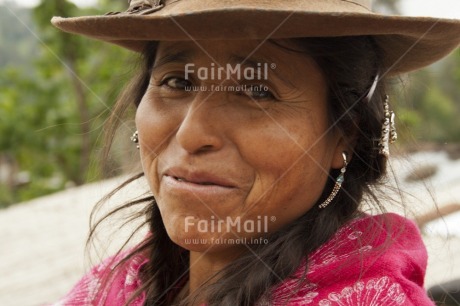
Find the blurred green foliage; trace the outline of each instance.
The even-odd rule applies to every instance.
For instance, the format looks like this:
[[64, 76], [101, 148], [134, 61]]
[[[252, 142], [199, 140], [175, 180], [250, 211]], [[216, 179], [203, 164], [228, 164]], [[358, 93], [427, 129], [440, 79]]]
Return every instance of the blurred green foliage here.
[[415, 142], [426, 142], [442, 144], [451, 143], [460, 143], [460, 51], [457, 50], [448, 57], [426, 69], [420, 70], [405, 77], [402, 81], [403, 86], [401, 91], [396, 92], [394, 104], [399, 121], [399, 125], [402, 137], [400, 143], [405, 144], [411, 144]]
[[[109, 11], [124, 10], [125, 1], [99, 1], [97, 8], [82, 9], [65, 0], [42, 0], [40, 5], [31, 10], [16, 7], [13, 2], [6, 2], [0, 9], [0, 207], [23, 201], [58, 190], [70, 185], [78, 185], [117, 173], [113, 171], [109, 173], [92, 153], [100, 144], [101, 130], [119, 90], [129, 77], [132, 67], [133, 54], [117, 47], [63, 33], [52, 27], [49, 21], [53, 15], [71, 16], [100, 14]], [[410, 143], [414, 140], [443, 143], [460, 141], [460, 53], [458, 49], [453, 55], [427, 69], [403, 78], [403, 89], [392, 94], [392, 102], [399, 119], [400, 144]], [[387, 12], [398, 12], [397, 0], [377, 0], [374, 8]]]
[[49, 21], [53, 15], [68, 16], [103, 13], [114, 8], [105, 8], [103, 1], [98, 9], [81, 9], [66, 0], [45, 0], [33, 10], [20, 9], [11, 2], [7, 2], [1, 10], [1, 23], [9, 27], [2, 27], [0, 39], [1, 52], [0, 82], [0, 207], [29, 199], [62, 189], [67, 185], [79, 185], [106, 175], [93, 152], [96, 144], [101, 135], [101, 128], [109, 113], [119, 89], [125, 82], [132, 65], [126, 63], [131, 57], [126, 50], [63, 33], [52, 27]]

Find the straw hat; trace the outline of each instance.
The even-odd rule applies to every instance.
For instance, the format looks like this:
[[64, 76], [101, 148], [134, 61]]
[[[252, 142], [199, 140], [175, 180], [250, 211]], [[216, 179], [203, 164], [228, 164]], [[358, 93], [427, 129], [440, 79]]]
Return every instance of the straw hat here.
[[117, 44], [135, 51], [141, 51], [148, 41], [202, 40], [215, 39], [269, 39], [303, 37], [323, 37], [365, 35], [372, 35], [384, 52], [384, 61], [391, 74], [395, 74], [414, 70], [430, 64], [445, 56], [460, 45], [460, 20], [456, 20], [422, 17], [409, 17], [381, 15], [372, 12], [370, 0], [187, 0], [132, 0], [127, 11], [109, 13], [103, 16], [88, 16], [72, 18], [53, 17], [52, 23], [61, 30]]

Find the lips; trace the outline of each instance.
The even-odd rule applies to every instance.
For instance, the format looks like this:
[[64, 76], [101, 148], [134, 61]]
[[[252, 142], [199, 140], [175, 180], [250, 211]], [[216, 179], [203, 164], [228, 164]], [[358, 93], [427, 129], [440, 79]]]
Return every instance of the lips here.
[[186, 183], [199, 185], [204, 186], [218, 186], [228, 188], [235, 188], [236, 184], [232, 182], [227, 178], [223, 177], [223, 175], [217, 175], [210, 172], [202, 171], [188, 171], [184, 169], [180, 168], [171, 168], [166, 171], [164, 175], [171, 178], [180, 183]]

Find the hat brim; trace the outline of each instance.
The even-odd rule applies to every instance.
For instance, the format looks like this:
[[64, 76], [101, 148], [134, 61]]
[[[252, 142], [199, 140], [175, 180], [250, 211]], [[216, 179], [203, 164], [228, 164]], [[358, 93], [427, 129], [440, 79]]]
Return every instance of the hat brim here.
[[116, 44], [131, 50], [141, 52], [148, 41], [208, 40], [217, 39], [271, 39], [309, 37], [326, 37], [372, 35], [383, 51], [385, 65], [390, 75], [411, 71], [428, 65], [442, 58], [460, 45], [460, 20], [434, 18], [378, 15], [363, 9], [362, 12], [349, 12], [285, 10], [275, 8], [269, 9], [259, 9], [244, 7], [219, 7], [173, 14], [175, 8], [165, 8], [151, 15], [135, 15], [123, 14], [108, 16], [92, 16], [68, 18], [54, 17], [52, 21], [53, 25], [66, 32], [77, 34]]

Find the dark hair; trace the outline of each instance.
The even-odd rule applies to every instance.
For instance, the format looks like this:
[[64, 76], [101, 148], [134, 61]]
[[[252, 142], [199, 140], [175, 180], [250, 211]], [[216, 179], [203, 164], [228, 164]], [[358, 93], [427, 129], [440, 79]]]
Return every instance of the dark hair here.
[[[307, 261], [309, 255], [328, 240], [344, 224], [360, 215], [360, 206], [365, 195], [374, 200], [375, 205], [380, 206], [373, 188], [385, 174], [386, 158], [378, 152], [378, 143], [381, 133], [381, 124], [383, 120], [383, 102], [385, 89], [384, 78], [380, 80], [372, 97], [369, 101], [365, 98], [378, 72], [382, 75], [385, 71], [382, 62], [382, 54], [372, 37], [357, 36], [355, 37], [309, 38], [295, 40], [300, 48], [291, 52], [303, 52], [314, 59], [322, 71], [328, 85], [328, 104], [330, 125], [348, 141], [353, 158], [348, 166], [342, 189], [328, 207], [321, 209], [316, 205], [306, 213], [290, 224], [266, 237], [270, 243], [257, 245], [247, 245], [252, 251], [237, 259], [216, 275], [211, 284], [205, 284], [200, 297], [195, 296], [191, 298], [205, 298], [209, 305], [253, 305], [263, 297], [269, 297], [270, 289], [294, 273], [301, 263]], [[123, 260], [118, 266], [138, 254], [146, 255], [149, 260], [141, 272], [142, 287], [136, 292], [128, 304], [142, 292], [146, 293], [146, 305], [172, 305], [174, 297], [171, 293], [177, 282], [187, 274], [189, 263], [189, 252], [174, 243], [168, 237], [157, 205], [152, 195], [127, 203], [108, 214], [92, 226], [88, 243], [95, 234], [96, 229], [104, 220], [120, 210], [138, 205], [140, 209], [134, 217], [146, 216], [144, 224], [148, 226], [151, 234]], [[121, 118], [132, 103], [137, 107], [147, 89], [158, 43], [153, 42], [148, 44], [143, 55], [143, 63], [139, 72], [121, 96], [111, 118]], [[328, 181], [318, 202], [325, 201], [332, 189], [339, 170], [331, 170]], [[112, 139], [119, 123], [118, 119], [112, 119], [107, 133], [108, 137], [107, 156]], [[111, 193], [107, 198], [112, 196], [119, 190], [144, 175], [140, 174], [133, 177]], [[306, 270], [299, 282], [299, 287], [306, 278]]]

